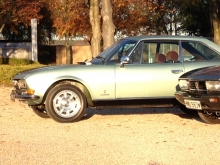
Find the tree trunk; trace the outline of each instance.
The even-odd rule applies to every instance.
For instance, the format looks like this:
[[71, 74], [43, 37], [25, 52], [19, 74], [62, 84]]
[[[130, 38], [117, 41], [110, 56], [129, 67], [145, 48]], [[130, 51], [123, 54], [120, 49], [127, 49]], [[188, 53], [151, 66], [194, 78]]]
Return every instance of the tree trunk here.
[[69, 36], [67, 33], [65, 36], [65, 40], [66, 54], [66, 64], [72, 64], [72, 57], [70, 49], [71, 49], [69, 42]]
[[157, 18], [156, 23], [156, 28], [155, 26], [156, 30], [156, 35], [161, 35], [163, 27], [161, 27], [161, 18]]
[[175, 32], [175, 35], [179, 34], [177, 32], [177, 25], [178, 23], [176, 17], [176, 12], [174, 15], [174, 26], [175, 30], [174, 28]]
[[2, 24], [1, 29], [0, 27], [0, 32], [1, 34], [5, 26], [5, 24]]
[[100, 46], [101, 40], [101, 36], [100, 23], [99, 6], [99, 0], [90, 0], [90, 21], [92, 28], [92, 32], [91, 45], [91, 49], [92, 57], [94, 57], [98, 55], [101, 51], [101, 44]]
[[110, 0], [102, 0], [102, 11], [101, 11], [103, 22], [102, 29], [103, 45], [103, 50], [104, 50], [110, 46], [115, 42], [114, 39], [115, 26], [113, 22], [112, 15], [112, 8]]
[[219, 6], [220, 4], [218, 0], [210, 0], [211, 10], [211, 14], [213, 27], [214, 37], [214, 42], [219, 45], [220, 45], [220, 16], [219, 12], [220, 8]]
[[172, 35], [173, 33], [173, 22], [172, 17], [173, 19], [173, 14], [171, 13], [169, 13], [170, 18], [169, 22], [170, 20], [169, 24], [170, 23], [169, 35]]

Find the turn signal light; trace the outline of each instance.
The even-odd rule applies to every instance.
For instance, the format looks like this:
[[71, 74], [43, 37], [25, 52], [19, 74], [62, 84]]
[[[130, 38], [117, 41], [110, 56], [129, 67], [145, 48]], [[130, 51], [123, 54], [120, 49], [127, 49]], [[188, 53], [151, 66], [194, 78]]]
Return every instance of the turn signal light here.
[[209, 98], [209, 101], [213, 103], [218, 103], [218, 99], [216, 98]]
[[28, 93], [26, 94], [33, 95], [35, 91], [36, 90], [29, 89], [25, 91]]

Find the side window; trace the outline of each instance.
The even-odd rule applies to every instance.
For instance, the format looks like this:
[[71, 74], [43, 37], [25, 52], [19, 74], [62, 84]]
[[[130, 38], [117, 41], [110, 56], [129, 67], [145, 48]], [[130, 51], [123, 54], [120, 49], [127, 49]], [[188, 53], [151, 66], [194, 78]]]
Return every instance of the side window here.
[[149, 41], [144, 41], [146, 42], [141, 42], [135, 49], [131, 56], [132, 63], [145, 63], [143, 64], [152, 63], [157, 63], [176, 62], [180, 61], [178, 51], [179, 53], [179, 42], [177, 41]]
[[141, 42], [135, 49], [131, 55], [132, 64], [133, 63], [152, 63], [155, 61], [153, 61], [154, 59], [156, 47], [157, 44], [155, 43], [151, 43]]
[[141, 63], [142, 56], [143, 52], [143, 42], [141, 42], [135, 49], [133, 52], [131, 56], [131, 59], [132, 63]]
[[166, 41], [160, 40], [162, 41], [158, 41], [145, 43], [146, 51], [146, 52], [148, 55], [148, 60], [147, 58], [148, 63], [169, 63], [173, 62], [172, 63], [180, 61], [178, 51], [179, 53], [179, 42], [177, 41]]
[[181, 61], [179, 54], [179, 43], [176, 41], [172, 41], [174, 42], [168, 42], [164, 43], [166, 42], [163, 43], [163, 42], [160, 44], [160, 48], [158, 53], [156, 54], [162, 54], [166, 56], [166, 62], [169, 63], [175, 63], [179, 61]]
[[191, 42], [190, 44], [200, 52], [201, 52], [203, 56], [207, 58], [209, 60], [219, 60], [220, 58], [219, 54], [214, 51], [205, 45], [201, 43], [197, 42], [196, 44], [195, 42], [193, 43]]
[[158, 44], [155, 42], [149, 43], [151, 42], [146, 42], [148, 43], [144, 43], [144, 50], [143, 59], [143, 63], [153, 63], [155, 62], [155, 58], [157, 46]]
[[185, 61], [189, 61], [206, 60], [220, 60], [220, 55], [216, 52], [205, 45], [199, 42], [195, 42], [191, 41], [189, 42], [182, 42], [182, 52], [184, 60]]
[[122, 56], [128, 55], [133, 48], [135, 44], [136, 43], [127, 43], [129, 44], [121, 45], [123, 46], [119, 48], [114, 54], [109, 61], [109, 62], [118, 63], [119, 63]]

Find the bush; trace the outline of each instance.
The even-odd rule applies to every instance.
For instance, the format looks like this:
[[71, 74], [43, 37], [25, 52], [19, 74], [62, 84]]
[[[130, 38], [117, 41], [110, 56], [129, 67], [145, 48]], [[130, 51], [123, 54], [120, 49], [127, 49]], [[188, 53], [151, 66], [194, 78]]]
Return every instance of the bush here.
[[0, 56], [0, 64], [4, 65], [17, 66], [21, 65], [36, 64], [40, 64], [37, 62], [35, 62], [31, 60], [26, 59], [22, 59], [8, 58], [1, 58]]
[[9, 61], [5, 61], [6, 62], [8, 62], [8, 64], [5, 64], [4, 62], [5, 59], [1, 58], [0, 59], [0, 84], [3, 85], [8, 86], [12, 86], [12, 77], [19, 73], [20, 72], [30, 69], [40, 67], [45, 65], [39, 64], [41, 63], [34, 62], [30, 60], [24, 59], [13, 59], [11, 58], [7, 60]]

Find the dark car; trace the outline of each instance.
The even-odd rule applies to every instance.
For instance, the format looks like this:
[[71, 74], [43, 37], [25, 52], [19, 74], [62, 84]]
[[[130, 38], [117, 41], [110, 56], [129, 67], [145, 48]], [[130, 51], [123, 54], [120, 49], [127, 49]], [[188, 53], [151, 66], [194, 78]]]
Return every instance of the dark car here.
[[201, 119], [205, 122], [211, 124], [220, 124], [220, 66], [215, 66], [211, 67], [207, 67], [202, 69], [197, 69], [184, 74], [179, 78], [179, 84], [181, 91], [177, 91], [175, 94], [176, 99], [181, 103], [185, 105], [187, 109], [193, 110], [191, 111], [196, 110]]

